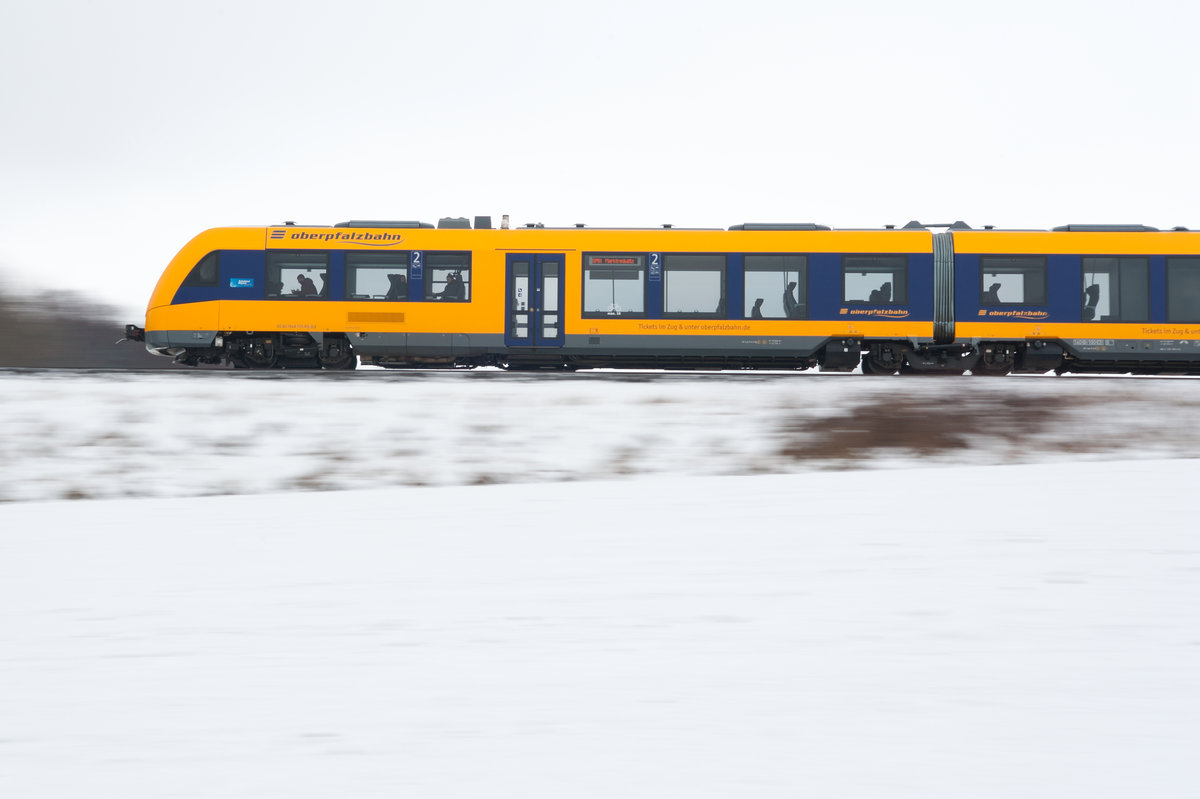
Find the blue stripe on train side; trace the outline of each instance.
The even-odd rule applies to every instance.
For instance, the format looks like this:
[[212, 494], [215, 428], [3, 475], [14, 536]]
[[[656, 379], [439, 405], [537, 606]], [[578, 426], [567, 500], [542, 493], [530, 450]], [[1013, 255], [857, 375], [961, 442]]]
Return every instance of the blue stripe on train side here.
[[180, 286], [172, 300], [174, 305], [229, 299], [252, 300], [263, 299], [265, 280], [265, 253], [261, 251], [220, 251], [219, 256], [219, 278], [216, 286]]

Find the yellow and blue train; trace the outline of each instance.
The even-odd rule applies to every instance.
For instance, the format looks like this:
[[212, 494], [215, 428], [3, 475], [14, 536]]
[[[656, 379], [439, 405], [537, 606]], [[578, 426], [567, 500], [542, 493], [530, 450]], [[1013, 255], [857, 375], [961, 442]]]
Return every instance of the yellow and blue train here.
[[205, 231], [188, 243], [164, 270], [150, 299], [144, 328], [129, 324], [126, 335], [185, 365], [226, 363], [241, 368], [353, 368], [360, 362], [393, 368], [496, 365], [508, 368], [771, 368], [892, 373], [900, 371], [989, 374], [1056, 371], [1200, 373], [1200, 232], [1129, 225], [1071, 225], [1047, 231], [976, 229], [960, 224], [841, 231], [814, 224], [740, 224], [726, 229], [493, 227], [488, 217], [442, 219], [439, 223], [355, 221], [326, 226], [229, 227]]

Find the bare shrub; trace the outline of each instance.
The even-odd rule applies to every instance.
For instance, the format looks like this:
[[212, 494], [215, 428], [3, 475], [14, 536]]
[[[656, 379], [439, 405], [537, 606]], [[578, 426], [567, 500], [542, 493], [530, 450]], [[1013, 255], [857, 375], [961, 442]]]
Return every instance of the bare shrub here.
[[924, 396], [895, 398], [873, 398], [868, 402], [850, 407], [833, 416], [820, 419], [791, 418], [783, 424], [780, 455], [791, 460], [853, 461], [885, 451], [929, 457], [968, 449], [980, 438], [1009, 438], [1018, 440], [1043, 434], [1060, 420], [1065, 410], [1061, 400], [991, 394], [958, 396], [949, 401], [943, 397]]

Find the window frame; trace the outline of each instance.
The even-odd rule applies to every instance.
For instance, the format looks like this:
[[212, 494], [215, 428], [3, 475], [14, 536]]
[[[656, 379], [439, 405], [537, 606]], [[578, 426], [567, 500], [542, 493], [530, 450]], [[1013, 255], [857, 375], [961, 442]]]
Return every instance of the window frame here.
[[[323, 301], [328, 300], [330, 273], [331, 252], [327, 250], [267, 250], [265, 262], [264, 299], [272, 301], [278, 300], [289, 301]], [[271, 262], [285, 258], [296, 258], [301, 256], [322, 259], [324, 265], [317, 271], [325, 273], [325, 286], [316, 286], [317, 293], [312, 295], [296, 294], [287, 289], [281, 276], [282, 269], [296, 267], [276, 266]], [[271, 294], [272, 282], [278, 283], [280, 287], [278, 294]], [[314, 268], [305, 268], [304, 273], [312, 272]], [[326, 295], [321, 294], [323, 288]]]
[[[1091, 320], [1083, 319], [1084, 323], [1145, 323], [1150, 321], [1150, 256], [1112, 255], [1086, 255], [1081, 258], [1081, 279], [1082, 283], [1080, 292], [1081, 314], [1086, 305], [1086, 292], [1090, 285], [1087, 274], [1107, 273], [1115, 272], [1115, 290], [1110, 285], [1109, 292], [1115, 298], [1119, 313], [1115, 315], [1110, 313], [1103, 319], [1098, 315]], [[1145, 272], [1144, 278], [1145, 283], [1141, 286], [1145, 300], [1145, 314], [1134, 318], [1125, 310], [1129, 296], [1125, 289], [1127, 276], [1124, 262], [1135, 260], [1141, 262]], [[1114, 268], [1088, 268], [1088, 261], [1115, 261]], [[1113, 303], [1111, 296], [1108, 300], [1110, 312]]]
[[[609, 251], [588, 251], [581, 254], [581, 281], [580, 296], [581, 318], [590, 319], [641, 319], [648, 318], [650, 271], [650, 260], [648, 252]], [[598, 269], [602, 268], [615, 269], [621, 268], [634, 270], [640, 273], [641, 289], [641, 311], [589, 311], [587, 307], [589, 279], [588, 272], [593, 267], [588, 260], [598, 257], [621, 258], [641, 258], [641, 264], [623, 264], [593, 265]]]
[[[344, 267], [346, 287], [345, 300], [353, 302], [408, 302], [411, 295], [411, 253], [407, 251], [390, 251], [382, 252], [349, 250], [344, 252]], [[367, 296], [355, 296], [355, 291], [358, 287], [358, 273], [360, 269], [376, 269], [380, 271], [394, 269], [403, 273], [409, 291], [402, 297], [388, 299], [386, 291], [383, 297]], [[382, 261], [388, 257], [398, 257], [399, 262], [395, 267], [389, 266], [371, 267], [369, 261], [376, 260]], [[362, 258], [364, 263], [354, 263], [353, 261]]]
[[[428, 302], [444, 302], [468, 304], [472, 302], [474, 297], [473, 285], [473, 265], [472, 250], [455, 250], [437, 251], [421, 250], [422, 288], [422, 300]], [[447, 298], [439, 295], [434, 289], [435, 270], [456, 271], [461, 275], [465, 273], [464, 288], [465, 297], [461, 298]], [[443, 265], [435, 263], [436, 259], [454, 257], [461, 258], [464, 264], [452, 265]], [[448, 279], [443, 288], [443, 293], [448, 285]]]
[[[209, 252], [196, 262], [180, 284], [180, 288], [214, 288], [220, 286], [220, 251], [215, 250]], [[212, 278], [203, 278], [204, 267], [211, 262], [212, 266]]]
[[[801, 311], [797, 316], [789, 316], [785, 314], [777, 316], [764, 316], [760, 321], [782, 321], [810, 319], [809, 302], [808, 267], [809, 253], [762, 253], [743, 253], [743, 282], [742, 286], [743, 304], [743, 319], [752, 320], [753, 299], [757, 299], [757, 291], [751, 292], [748, 285], [748, 276], [752, 273], [769, 273], [789, 275], [792, 271], [797, 273], [797, 306]], [[780, 267], [756, 266], [750, 262], [756, 258], [778, 258], [785, 259]], [[797, 269], [788, 269], [787, 258], [799, 259], [800, 263]], [[784, 291], [786, 292], [786, 277]]]
[[1166, 302], [1166, 317], [1168, 322], [1173, 323], [1191, 324], [1200, 323], [1200, 302], [1195, 317], [1180, 318], [1172, 315], [1172, 300], [1174, 296], [1172, 290], [1172, 266], [1184, 262], [1194, 265], [1195, 270], [1200, 273], [1200, 256], [1167, 256], [1165, 260]]
[[[980, 308], [1024, 307], [1045, 308], [1049, 307], [1049, 291], [1048, 258], [1044, 255], [1029, 255], [1025, 254], [1007, 255], [990, 254], [980, 256], [979, 271], [979, 288], [978, 299]], [[1040, 286], [1041, 302], [1029, 302], [1029, 280], [1025, 280], [1022, 287], [1024, 299], [1018, 302], [999, 300], [995, 302], [986, 301], [986, 274], [991, 273], [995, 275], [1029, 275], [1034, 261], [1037, 263], [1036, 269], [1040, 272], [1041, 282]], [[1011, 271], [1004, 271], [1004, 267], [987, 268], [987, 261], [1029, 261], [1032, 266], [1024, 268], [1010, 267]]]
[[[907, 306], [909, 302], [909, 291], [910, 255], [906, 253], [858, 253], [843, 255], [841, 261], [842, 272], [841, 277], [841, 301], [843, 305], [869, 306], [873, 307], [888, 306]], [[882, 302], [865, 299], [848, 299], [846, 277], [853, 272], [872, 274], [893, 274], [891, 285], [891, 299]], [[897, 259], [901, 262], [899, 266], [890, 268], [883, 266], [871, 268], [852, 267], [849, 262], [853, 259]], [[902, 294], [897, 288], [894, 274], [902, 274], [904, 283]]]
[[[728, 317], [728, 253], [704, 253], [674, 252], [662, 254], [662, 274], [663, 298], [662, 317], [672, 319], [723, 319]], [[716, 272], [719, 277], [719, 295], [711, 312], [688, 310], [684, 311], [668, 309], [670, 277], [672, 272], [679, 273], [689, 272], [696, 273]], [[672, 266], [673, 260], [680, 264], [688, 258], [721, 259], [720, 266], [687, 267], [682, 265]]]

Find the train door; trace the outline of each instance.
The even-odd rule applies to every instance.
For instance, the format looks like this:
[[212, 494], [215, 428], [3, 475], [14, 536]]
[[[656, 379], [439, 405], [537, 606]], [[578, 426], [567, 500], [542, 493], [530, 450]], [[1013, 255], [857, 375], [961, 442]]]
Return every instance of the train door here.
[[561, 347], [565, 341], [562, 323], [564, 255], [560, 254], [511, 254], [507, 254], [507, 286], [505, 342], [508, 347]]

